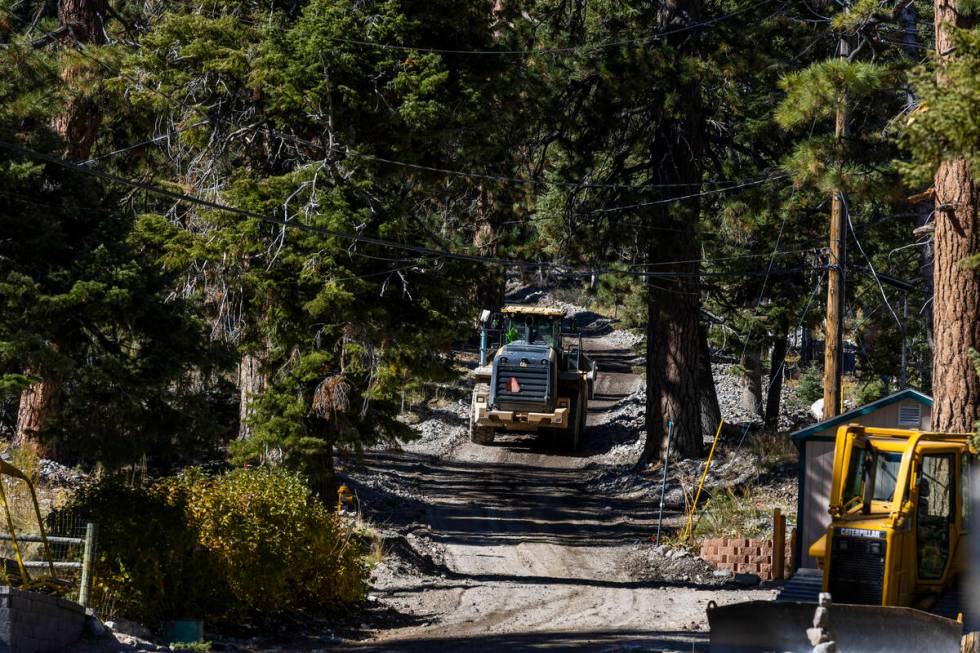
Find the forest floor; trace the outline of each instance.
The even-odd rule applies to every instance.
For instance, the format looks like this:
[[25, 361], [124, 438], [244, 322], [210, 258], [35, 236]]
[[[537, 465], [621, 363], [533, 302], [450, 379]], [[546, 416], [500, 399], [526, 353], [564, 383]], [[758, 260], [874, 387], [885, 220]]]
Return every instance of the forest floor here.
[[[558, 450], [537, 435], [500, 434], [492, 447], [470, 443], [467, 432], [468, 398], [444, 401], [418, 418], [419, 440], [396, 450], [373, 451], [345, 472], [363, 510], [381, 534], [386, 559], [372, 573], [371, 607], [356, 628], [344, 633], [346, 646], [355, 651], [584, 650], [595, 651], [693, 651], [706, 647], [706, 605], [772, 598], [775, 590], [744, 587], [679, 545], [655, 546], [652, 537], [657, 528], [661, 470], [634, 471], [642, 445], [643, 379], [635, 370], [641, 361], [631, 348], [636, 339], [592, 315], [584, 316], [591, 333], [583, 340], [588, 353], [599, 363], [600, 373], [588, 416], [588, 433], [580, 452]], [[795, 506], [795, 490], [785, 474], [767, 474], [752, 456], [731, 447], [720, 455], [707, 483], [714, 489], [752, 487], [771, 505]], [[663, 539], [673, 543], [672, 533], [680, 526], [701, 461], [683, 461], [669, 473]]]

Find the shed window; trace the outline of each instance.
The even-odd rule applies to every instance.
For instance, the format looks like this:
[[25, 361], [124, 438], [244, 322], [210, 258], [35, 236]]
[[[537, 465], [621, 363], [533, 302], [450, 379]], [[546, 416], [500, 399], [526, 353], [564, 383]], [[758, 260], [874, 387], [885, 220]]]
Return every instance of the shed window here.
[[917, 403], [902, 403], [899, 409], [899, 426], [910, 426], [918, 428], [921, 422], [921, 406]]

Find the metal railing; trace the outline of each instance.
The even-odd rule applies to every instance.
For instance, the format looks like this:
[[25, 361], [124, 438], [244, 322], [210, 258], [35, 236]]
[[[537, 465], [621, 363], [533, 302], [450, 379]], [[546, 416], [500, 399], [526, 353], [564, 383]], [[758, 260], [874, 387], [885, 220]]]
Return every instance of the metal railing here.
[[90, 522], [86, 524], [84, 537], [72, 537], [35, 534], [18, 534], [14, 536], [8, 533], [0, 532], [0, 542], [6, 541], [24, 543], [61, 544], [79, 546], [83, 546], [82, 561], [56, 561], [51, 559], [41, 560], [22, 560], [23, 566], [28, 569], [69, 570], [80, 572], [79, 588], [77, 602], [85, 607], [89, 607], [97, 530], [94, 523]]

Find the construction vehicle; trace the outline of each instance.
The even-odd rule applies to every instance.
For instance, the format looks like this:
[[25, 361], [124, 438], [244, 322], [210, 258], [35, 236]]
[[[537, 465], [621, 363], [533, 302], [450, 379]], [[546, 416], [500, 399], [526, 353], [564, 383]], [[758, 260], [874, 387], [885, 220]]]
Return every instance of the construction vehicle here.
[[[809, 546], [809, 554], [820, 561], [823, 591], [829, 593], [834, 603], [829, 616], [838, 651], [855, 652], [886, 651], [961, 651], [962, 622], [925, 612], [956, 598], [959, 582], [967, 565], [972, 467], [977, 457], [969, 434], [950, 434], [848, 425], [837, 430], [829, 509], [831, 522], [823, 536]], [[813, 645], [807, 638], [807, 628], [813, 624], [814, 604], [758, 601], [727, 606], [708, 606], [712, 652], [795, 651], [810, 653]], [[961, 609], [952, 607], [953, 616]]]
[[[480, 365], [474, 372], [476, 380], [472, 396], [470, 423], [471, 441], [483, 445], [492, 445], [498, 430], [525, 432], [546, 432], [559, 437], [565, 446], [574, 450], [580, 445], [585, 426], [588, 401], [592, 398], [596, 374], [596, 364], [583, 352], [581, 333], [570, 334], [577, 337], [573, 345], [566, 347], [563, 341], [564, 308], [510, 305], [495, 315], [485, 310], [481, 315], [481, 342]], [[498, 334], [496, 351], [492, 352], [490, 334]]]

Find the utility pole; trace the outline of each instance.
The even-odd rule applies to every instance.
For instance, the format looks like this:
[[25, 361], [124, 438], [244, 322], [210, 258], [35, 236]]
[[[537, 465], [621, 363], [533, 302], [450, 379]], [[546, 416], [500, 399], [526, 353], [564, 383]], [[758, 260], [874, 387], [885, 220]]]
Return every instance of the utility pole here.
[[[829, 246], [830, 251], [824, 357], [824, 377], [823, 416], [826, 420], [839, 414], [841, 409], [844, 279], [845, 255], [844, 203], [843, 190], [839, 188], [834, 191], [832, 199]], [[839, 98], [836, 110], [835, 133], [838, 154], [843, 156], [843, 140], [847, 132], [847, 110], [846, 99], [843, 95]], [[841, 38], [839, 44], [839, 57], [847, 60], [850, 50], [849, 43], [845, 38]]]

